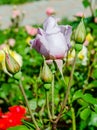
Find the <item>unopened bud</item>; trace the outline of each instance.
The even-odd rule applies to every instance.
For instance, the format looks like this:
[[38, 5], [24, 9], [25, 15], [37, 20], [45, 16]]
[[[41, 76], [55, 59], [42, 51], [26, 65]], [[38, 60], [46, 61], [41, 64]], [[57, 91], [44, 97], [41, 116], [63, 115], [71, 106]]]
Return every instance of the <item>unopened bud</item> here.
[[82, 19], [77, 28], [75, 31], [74, 37], [75, 41], [79, 43], [83, 43], [85, 39], [86, 35], [86, 31], [85, 26], [83, 20], [84, 19]]
[[12, 76], [8, 71], [6, 67], [5, 60], [5, 52], [2, 50], [0, 50], [0, 62], [1, 68], [0, 69], [2, 70], [10, 76]]
[[20, 69], [20, 65], [18, 63], [9, 53], [5, 53], [5, 59], [6, 67], [9, 72], [13, 74], [17, 73]]
[[42, 80], [46, 83], [51, 83], [53, 78], [53, 75], [50, 69], [44, 60], [44, 65], [41, 71], [40, 76]]

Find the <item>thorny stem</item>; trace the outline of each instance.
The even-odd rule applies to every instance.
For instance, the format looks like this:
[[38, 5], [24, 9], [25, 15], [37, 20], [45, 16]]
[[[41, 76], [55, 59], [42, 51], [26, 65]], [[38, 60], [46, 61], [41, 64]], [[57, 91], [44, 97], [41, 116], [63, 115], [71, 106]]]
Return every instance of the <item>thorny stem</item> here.
[[57, 123], [53, 123], [52, 126], [52, 130], [56, 130], [57, 128]]
[[75, 112], [73, 107], [71, 107], [72, 117], [72, 130], [76, 130], [76, 123], [75, 116]]
[[54, 120], [54, 76], [53, 74], [52, 86], [52, 117]]
[[47, 90], [46, 94], [46, 98], [47, 108], [49, 119], [51, 120], [52, 117], [51, 116], [49, 105], [49, 92]]
[[35, 124], [36, 130], [40, 130], [40, 128], [39, 128], [34, 116], [34, 115], [31, 110], [29, 105], [28, 100], [23, 87], [22, 84], [21, 79], [19, 82], [19, 87], [25, 100], [26, 105], [28, 109], [29, 113], [34, 124]]
[[74, 59], [72, 68], [69, 81], [68, 84], [68, 85], [65, 98], [62, 104], [62, 106], [60, 112], [57, 117], [55, 122], [58, 122], [61, 117], [63, 111], [66, 106], [68, 98], [70, 91], [71, 86], [73, 78], [73, 74], [74, 72], [75, 66], [77, 55], [78, 54], [76, 54]]
[[90, 0], [90, 7], [89, 5], [92, 16], [94, 16], [94, 14], [92, 6], [92, 2]]

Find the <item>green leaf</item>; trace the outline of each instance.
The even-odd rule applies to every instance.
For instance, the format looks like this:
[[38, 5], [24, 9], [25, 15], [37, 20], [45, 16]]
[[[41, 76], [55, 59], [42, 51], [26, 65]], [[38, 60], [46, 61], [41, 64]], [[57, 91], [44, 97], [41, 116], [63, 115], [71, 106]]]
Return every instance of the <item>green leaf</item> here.
[[34, 124], [31, 123], [27, 121], [23, 120], [22, 119], [23, 124], [31, 130], [34, 130], [35, 128]]
[[37, 104], [36, 99], [33, 99], [29, 101], [30, 108], [33, 110], [35, 110], [37, 108]]
[[85, 108], [82, 112], [81, 110], [80, 117], [81, 119], [86, 120], [89, 116], [91, 112], [92, 111], [88, 108]]
[[94, 69], [92, 75], [93, 78], [97, 79], [97, 69]]
[[96, 30], [97, 27], [96, 23], [90, 23], [89, 25], [93, 30], [95, 29], [96, 31], [97, 29]]
[[94, 12], [94, 16], [97, 17], [97, 8]]
[[83, 0], [82, 2], [84, 7], [87, 8], [89, 5], [90, 7], [90, 3], [89, 0]]
[[97, 115], [97, 104], [94, 105], [94, 110], [96, 113]]
[[82, 97], [83, 95], [82, 91], [80, 90], [79, 90], [75, 92], [73, 96], [73, 100], [72, 98], [73, 101], [77, 99]]
[[30, 130], [25, 126], [23, 125], [21, 125], [19, 126], [11, 127], [7, 130]]
[[38, 104], [41, 108], [43, 105], [44, 103], [45, 105], [45, 100], [44, 99], [40, 99], [38, 100]]
[[97, 115], [94, 111], [93, 113], [92, 111], [90, 120], [89, 125], [91, 125], [97, 127]]
[[20, 71], [14, 75], [14, 78], [18, 80], [20, 80], [22, 75], [22, 72]]
[[88, 85], [86, 89], [97, 88], [97, 80], [92, 81], [89, 85]]
[[87, 101], [85, 102], [95, 105], [93, 104], [97, 104], [97, 100], [90, 94], [86, 93], [88, 94], [86, 94], [82, 97], [84, 101]]
[[89, 104], [82, 99], [78, 99], [77, 101], [81, 106], [85, 106], [85, 107], [89, 105]]

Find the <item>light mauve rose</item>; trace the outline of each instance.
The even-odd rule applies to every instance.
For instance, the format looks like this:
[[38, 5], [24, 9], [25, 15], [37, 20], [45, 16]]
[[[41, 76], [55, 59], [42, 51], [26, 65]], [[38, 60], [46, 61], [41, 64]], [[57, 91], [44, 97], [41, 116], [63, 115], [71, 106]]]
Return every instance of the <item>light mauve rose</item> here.
[[48, 17], [45, 21], [43, 25], [43, 29], [39, 28], [38, 31], [38, 33], [35, 39], [30, 42], [31, 43], [31, 47], [35, 49], [36, 49], [36, 51], [43, 55], [46, 59], [50, 59], [54, 60], [58, 59], [62, 59], [66, 56], [67, 52], [71, 46], [70, 43], [70, 38], [72, 31], [71, 26], [67, 25], [66, 26], [62, 25], [58, 25], [55, 19], [53, 18], [55, 17]]

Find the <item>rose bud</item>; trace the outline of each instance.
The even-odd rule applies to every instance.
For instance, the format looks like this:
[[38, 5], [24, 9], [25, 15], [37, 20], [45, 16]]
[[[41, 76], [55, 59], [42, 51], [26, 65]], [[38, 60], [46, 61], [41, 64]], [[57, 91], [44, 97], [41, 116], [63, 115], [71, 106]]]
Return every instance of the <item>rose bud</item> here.
[[4, 72], [10, 76], [12, 76], [8, 71], [6, 67], [5, 58], [5, 52], [2, 50], [0, 50], [0, 69], [4, 71]]
[[5, 52], [5, 59], [6, 67], [9, 72], [13, 74], [17, 73], [20, 69], [20, 65], [19, 64], [10, 54]]
[[40, 76], [42, 80], [46, 83], [51, 83], [53, 78], [53, 75], [50, 69], [44, 60], [44, 64], [42, 69], [40, 73]]
[[74, 36], [75, 41], [79, 43], [83, 43], [85, 39], [86, 35], [85, 24], [84, 26], [83, 18], [77, 27], [75, 31]]

